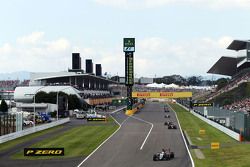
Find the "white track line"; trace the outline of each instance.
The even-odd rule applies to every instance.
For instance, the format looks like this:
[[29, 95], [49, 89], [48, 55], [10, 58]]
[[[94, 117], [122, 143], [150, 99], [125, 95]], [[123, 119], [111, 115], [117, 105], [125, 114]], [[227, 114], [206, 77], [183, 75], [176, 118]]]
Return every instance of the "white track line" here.
[[120, 125], [122, 126], [125, 121], [129, 118], [131, 117], [127, 117]]
[[140, 121], [147, 123], [151, 125], [151, 127], [148, 133], [141, 146], [140, 149], [141, 150], [143, 149], [145, 142], [146, 144], [147, 139], [149, 136], [152, 130], [154, 125], [153, 124], [153, 123], [146, 121], [140, 118], [133, 116], [129, 116]]
[[[116, 118], [115, 120], [114, 118], [111, 114], [110, 116], [112, 117], [119, 126], [117, 130], [114, 132], [112, 132], [114, 133], [110, 136], [104, 141], [92, 152], [76, 167], [81, 167], [82, 164], [92, 155], [105, 143], [116, 133], [117, 133], [120, 128], [121, 128], [121, 124], [117, 121], [116, 122]], [[119, 109], [121, 110], [124, 108]]]
[[182, 131], [181, 126], [180, 124], [176, 113], [171, 106], [167, 103], [167, 104], [175, 114], [177, 120], [180, 130], [184, 143], [189, 155], [190, 159], [191, 159], [192, 167], [195, 167], [195, 165], [190, 152], [188, 148], [187, 144]]
[[112, 114], [122, 110], [126, 108], [126, 106], [121, 108], [120, 108], [110, 113]]

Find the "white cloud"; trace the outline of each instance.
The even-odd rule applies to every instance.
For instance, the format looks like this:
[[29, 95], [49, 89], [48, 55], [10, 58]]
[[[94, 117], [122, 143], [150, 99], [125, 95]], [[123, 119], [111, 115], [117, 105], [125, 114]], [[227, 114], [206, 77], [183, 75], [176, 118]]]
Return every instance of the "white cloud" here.
[[236, 52], [226, 50], [226, 48], [232, 41], [231, 37], [226, 36], [217, 39], [207, 38], [198, 39], [194, 39], [189, 41], [172, 43], [167, 40], [163, 38], [149, 38], [137, 41], [137, 51], [135, 54], [135, 59], [144, 60], [148, 63], [140, 64], [140, 67], [135, 67], [137, 73], [141, 75], [149, 75], [152, 77], [156, 74], [159, 76], [174, 74], [189, 75], [205, 75], [211, 66], [222, 56], [236, 56]]
[[[157, 76], [161, 76], [175, 74], [180, 74], [184, 76], [193, 75], [206, 75], [206, 73], [215, 62], [222, 56], [236, 56], [235, 52], [227, 50], [226, 48], [232, 40], [232, 38], [228, 36], [224, 36], [219, 38], [215, 39], [207, 37], [185, 41], [177, 42], [173, 43], [164, 38], [154, 37], [138, 40], [136, 42], [136, 51], [134, 54], [134, 65], [135, 73], [137, 77], [144, 76], [148, 76], [152, 77]], [[108, 72], [114, 75], [118, 73], [119, 75], [124, 76], [125, 57], [119, 44], [113, 48], [108, 49], [102, 46], [98, 48], [94, 47], [84, 48], [78, 48], [78, 50], [81, 54], [83, 59], [89, 58], [93, 60], [94, 64], [98, 63], [102, 63], [103, 72]], [[84, 61], [83, 66], [84, 68]]]
[[16, 43], [11, 45], [7, 43], [0, 47], [0, 63], [1, 61], [0, 71], [4, 72], [25, 71], [45, 71], [43, 72], [52, 71], [59, 71], [66, 70], [71, 64], [71, 46], [69, 41], [64, 38], [59, 38], [51, 41], [43, 39], [45, 32], [34, 32], [22, 37], [17, 38]]
[[[218, 9], [225, 8], [235, 8], [237, 7], [242, 8], [249, 8], [250, 6], [250, 1], [248, 0], [205, 0], [205, 4], [206, 4], [210, 7]], [[196, 3], [199, 1], [201, 5], [202, 3], [202, 1], [196, 0], [192, 0]]]
[[250, 1], [248, 0], [94, 0], [97, 4], [127, 9], [150, 8], [160, 7], [170, 5], [188, 5], [207, 7], [215, 9], [233, 8], [237, 7], [242, 8], [250, 8]]
[[95, 2], [103, 5], [118, 6], [127, 6], [129, 2], [127, 1], [129, 0], [94, 0]]
[[49, 51], [63, 51], [69, 49], [70, 45], [69, 41], [63, 38], [59, 38], [61, 39], [58, 39], [54, 41], [45, 42]]
[[[230, 51], [225, 48], [232, 42], [232, 37], [228, 36], [224, 36], [216, 39], [208, 37], [197, 39], [192, 39], [187, 41], [171, 42], [167, 38], [154, 37], [142, 39], [137, 39], [136, 44], [136, 52], [134, 53], [135, 71], [136, 77], [145, 76], [153, 77], [175, 74], [180, 74], [184, 76], [191, 75], [205, 75], [211, 66], [222, 56], [236, 56], [236, 52]], [[0, 71], [4, 72], [23, 71], [39, 71], [43, 72], [56, 71], [61, 71], [66, 70], [71, 67], [71, 56], [72, 52], [80, 52], [82, 59], [82, 67], [85, 68], [85, 59], [92, 59], [94, 64], [102, 63], [103, 73], [106, 72], [113, 74], [117, 74], [124, 76], [125, 61], [125, 57], [122, 51], [120, 44], [108, 46], [106, 45], [94, 45], [86, 47], [81, 47], [73, 46], [66, 38], [60, 38], [49, 41], [43, 37], [36, 45], [12, 44], [6, 43], [0, 47], [0, 63], [1, 61]]]
[[233, 38], [231, 37], [225, 36], [221, 38], [218, 40], [218, 45], [223, 48], [227, 47], [233, 40]]
[[0, 46], [0, 54], [4, 54], [9, 53], [12, 51], [12, 48], [10, 44], [9, 43], [5, 43], [1, 48]]
[[44, 34], [44, 32], [32, 32], [31, 34], [18, 38], [17, 41], [19, 44], [35, 44], [43, 38]]

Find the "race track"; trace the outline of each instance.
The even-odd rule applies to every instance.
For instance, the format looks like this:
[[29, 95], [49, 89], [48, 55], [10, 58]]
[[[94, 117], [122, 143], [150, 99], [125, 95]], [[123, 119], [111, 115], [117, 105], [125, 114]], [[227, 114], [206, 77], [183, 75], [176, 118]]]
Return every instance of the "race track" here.
[[[147, 102], [143, 109], [132, 117], [128, 117], [122, 112], [114, 113], [113, 116], [121, 125], [120, 130], [116, 133], [103, 145], [86, 160], [79, 166], [84, 167], [112, 167], [110, 166], [119, 167], [164, 167], [191, 167], [191, 161], [183, 141], [180, 130], [175, 115], [172, 111], [168, 113], [164, 113], [163, 104], [156, 102]], [[161, 151], [162, 148], [170, 148], [175, 154], [175, 158], [169, 161], [153, 161], [152, 158], [154, 153]], [[164, 122], [168, 120], [172, 120], [177, 126], [177, 130], [171, 129], [167, 129], [167, 126], [164, 126]], [[164, 118], [165, 114], [170, 114], [170, 118]], [[151, 128], [153, 129], [149, 135], [148, 135]], [[146, 142], [145, 139], [148, 134]]]

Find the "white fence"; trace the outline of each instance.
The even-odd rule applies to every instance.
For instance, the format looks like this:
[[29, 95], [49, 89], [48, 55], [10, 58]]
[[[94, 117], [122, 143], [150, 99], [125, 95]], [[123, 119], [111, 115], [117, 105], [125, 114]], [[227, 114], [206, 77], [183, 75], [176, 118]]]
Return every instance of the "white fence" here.
[[[241, 136], [240, 134], [233, 131], [217, 123], [202, 116], [196, 113], [192, 110], [190, 110], [190, 113], [191, 113], [195, 116], [207, 123], [216, 128], [224, 133], [228, 135], [234, 139], [238, 141], [241, 141]], [[187, 110], [189, 110], [188, 108], [178, 103], [176, 104], [178, 104], [182, 107], [186, 109]]]
[[63, 118], [65, 119], [60, 119], [60, 120], [49, 123], [43, 124], [45, 125], [40, 125], [33, 127], [20, 131], [13, 133], [11, 133], [6, 135], [0, 136], [0, 144], [17, 138], [30, 134], [37, 132], [53, 127], [69, 122], [71, 120], [68, 118]]

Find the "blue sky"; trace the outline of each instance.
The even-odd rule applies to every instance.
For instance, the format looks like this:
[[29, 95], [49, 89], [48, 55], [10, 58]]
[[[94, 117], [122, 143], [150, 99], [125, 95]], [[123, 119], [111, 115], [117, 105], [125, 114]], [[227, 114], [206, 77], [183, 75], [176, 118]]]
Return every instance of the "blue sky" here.
[[21, 71], [25, 70], [38, 72], [59, 71], [67, 70], [71, 65], [71, 52], [80, 52], [83, 59], [92, 58], [95, 63], [102, 63], [103, 71], [112, 74], [124, 75], [124, 54], [122, 51], [122, 39], [125, 37], [136, 37], [135, 68], [136, 76], [161, 76], [175, 74], [180, 74], [185, 76], [194, 75], [206, 75], [207, 70], [223, 55], [238, 56], [236, 52], [225, 50], [233, 39], [249, 39], [249, 32], [250, 22], [248, 21], [250, 14], [250, 1], [246, 0], [126, 0], [32, 0], [9, 0], [0, 2], [0, 71], [4, 72]]

